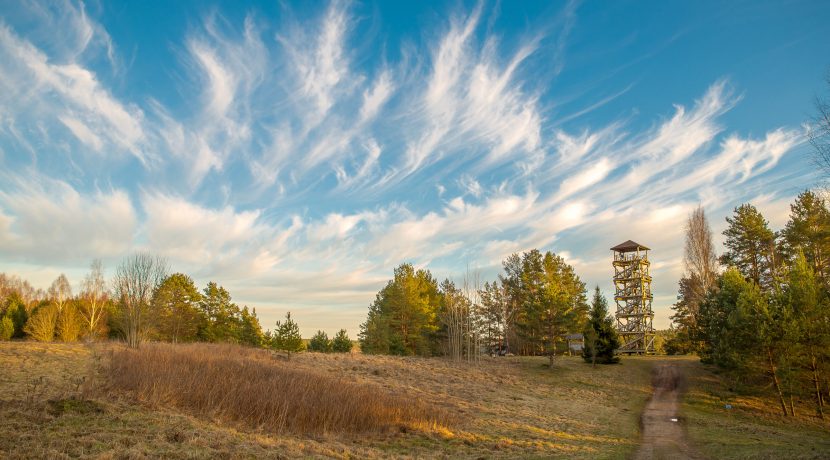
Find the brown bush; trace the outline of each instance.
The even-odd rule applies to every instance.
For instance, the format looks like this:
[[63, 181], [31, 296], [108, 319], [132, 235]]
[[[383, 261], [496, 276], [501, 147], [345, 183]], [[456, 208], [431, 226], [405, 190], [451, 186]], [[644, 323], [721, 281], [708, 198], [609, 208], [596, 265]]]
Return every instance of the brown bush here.
[[381, 431], [390, 428], [410, 428], [427, 430], [447, 426], [452, 422], [447, 412], [399, 395], [393, 395], [374, 385], [360, 385], [314, 372], [292, 368], [290, 362], [274, 362], [268, 351], [229, 345], [207, 344], [145, 344], [139, 350], [123, 349], [114, 352], [111, 358], [108, 376], [112, 390], [124, 391], [143, 402], [174, 407], [208, 418], [240, 423], [270, 432], [317, 433]]

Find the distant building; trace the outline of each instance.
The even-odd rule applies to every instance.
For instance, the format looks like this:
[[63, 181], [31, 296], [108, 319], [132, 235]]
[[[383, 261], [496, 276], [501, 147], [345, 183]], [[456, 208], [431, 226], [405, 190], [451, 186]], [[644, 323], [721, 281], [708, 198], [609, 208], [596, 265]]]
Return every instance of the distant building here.
[[566, 334], [565, 336], [566, 342], [568, 346], [568, 350], [571, 355], [581, 354], [584, 347], [584, 338], [583, 334], [579, 333], [572, 334]]

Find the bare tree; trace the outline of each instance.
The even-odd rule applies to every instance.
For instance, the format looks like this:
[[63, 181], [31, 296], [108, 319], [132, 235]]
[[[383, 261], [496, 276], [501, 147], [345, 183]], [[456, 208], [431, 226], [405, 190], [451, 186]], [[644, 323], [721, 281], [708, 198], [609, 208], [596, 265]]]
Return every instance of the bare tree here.
[[106, 312], [106, 304], [108, 295], [103, 270], [103, 265], [100, 259], [95, 259], [90, 266], [90, 272], [85, 278], [82, 284], [80, 312], [84, 320], [84, 331], [87, 336], [91, 337], [100, 332], [103, 325]]
[[61, 274], [51, 285], [48, 291], [49, 296], [59, 312], [61, 312], [66, 305], [72, 298], [72, 292], [71, 287], [65, 275]]
[[117, 268], [115, 277], [113, 281], [113, 290], [118, 302], [118, 319], [128, 345], [133, 348], [137, 348], [145, 337], [150, 319], [149, 314], [153, 293], [157, 286], [165, 279], [168, 267], [167, 261], [162, 258], [145, 253], [137, 253], [123, 260]]
[[687, 274], [691, 277], [696, 277], [699, 281], [703, 296], [715, 283], [717, 278], [718, 260], [712, 238], [712, 233], [703, 209], [699, 205], [690, 215], [687, 221], [684, 259], [684, 263]]
[[478, 271], [471, 271], [468, 267], [463, 280], [463, 284], [460, 290], [451, 280], [445, 280], [441, 285], [441, 290], [443, 301], [440, 317], [441, 322], [445, 325], [447, 334], [447, 354], [453, 359], [458, 361], [465, 360], [469, 362], [477, 362], [480, 358], [481, 338], [484, 318], [479, 294], [480, 288], [480, 275]]
[[699, 312], [700, 306], [710, 289], [716, 285], [718, 273], [718, 260], [712, 240], [712, 233], [703, 209], [699, 205], [689, 216], [685, 228], [686, 232], [684, 258], [684, 275], [679, 282], [679, 290], [678, 301], [672, 308], [676, 313], [670, 317], [677, 327], [678, 332], [676, 344], [681, 352], [699, 351]]
[[[814, 161], [818, 167], [822, 170], [825, 178], [830, 177], [830, 99], [817, 97], [815, 101], [816, 113], [809, 128], [809, 139], [814, 149]], [[830, 75], [828, 75], [828, 85], [830, 85]]]
[[462, 291], [467, 302], [466, 317], [465, 319], [466, 339], [465, 347], [467, 360], [472, 362], [476, 362], [480, 360], [480, 353], [483, 323], [482, 306], [480, 291], [482, 287], [481, 280], [480, 270], [477, 269], [471, 270], [468, 264], [464, 277]]

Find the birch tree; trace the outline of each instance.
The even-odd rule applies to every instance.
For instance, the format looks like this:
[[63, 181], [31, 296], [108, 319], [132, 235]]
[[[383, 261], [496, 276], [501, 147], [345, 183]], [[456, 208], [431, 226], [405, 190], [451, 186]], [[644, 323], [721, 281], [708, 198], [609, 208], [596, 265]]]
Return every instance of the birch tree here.
[[95, 259], [90, 266], [90, 271], [84, 279], [80, 296], [80, 306], [79, 311], [83, 319], [85, 335], [90, 338], [102, 335], [105, 327], [108, 297], [107, 289], [103, 271], [103, 265], [100, 259]]

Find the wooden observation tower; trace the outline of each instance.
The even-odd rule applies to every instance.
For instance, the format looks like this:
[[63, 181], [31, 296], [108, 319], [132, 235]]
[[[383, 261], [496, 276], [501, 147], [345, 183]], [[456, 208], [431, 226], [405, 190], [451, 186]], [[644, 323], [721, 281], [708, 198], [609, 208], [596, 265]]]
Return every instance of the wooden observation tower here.
[[610, 249], [614, 252], [613, 258], [615, 292], [616, 314], [616, 325], [622, 344], [617, 353], [634, 354], [645, 354], [654, 353], [654, 338], [651, 284], [652, 280], [649, 271], [648, 248], [635, 242], [629, 240]]

